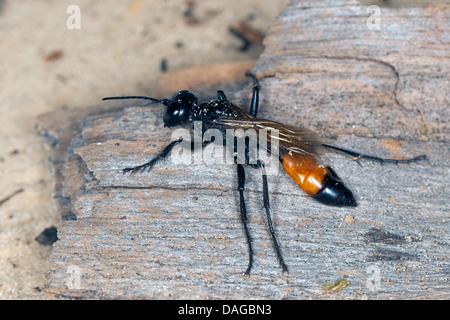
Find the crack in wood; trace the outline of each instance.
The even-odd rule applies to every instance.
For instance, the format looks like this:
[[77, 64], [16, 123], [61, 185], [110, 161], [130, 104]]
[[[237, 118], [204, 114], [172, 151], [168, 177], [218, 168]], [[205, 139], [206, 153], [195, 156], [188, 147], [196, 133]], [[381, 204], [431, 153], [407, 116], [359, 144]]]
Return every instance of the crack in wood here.
[[[400, 76], [395, 66], [385, 61], [373, 58], [365, 58], [346, 56], [333, 56], [325, 55], [323, 56], [307, 56], [301, 57], [307, 59], [325, 59], [348, 60], [352, 60], [365, 62], [368, 61], [381, 64], [388, 67], [394, 73], [396, 80], [392, 93], [392, 97], [395, 103], [400, 107], [404, 109], [409, 111], [398, 99], [397, 93], [400, 80]], [[277, 73], [263, 75], [260, 79], [272, 78], [276, 78], [276, 74], [281, 72], [275, 72]], [[290, 72], [283, 72], [287, 74], [298, 73], [303, 73], [294, 70]]]

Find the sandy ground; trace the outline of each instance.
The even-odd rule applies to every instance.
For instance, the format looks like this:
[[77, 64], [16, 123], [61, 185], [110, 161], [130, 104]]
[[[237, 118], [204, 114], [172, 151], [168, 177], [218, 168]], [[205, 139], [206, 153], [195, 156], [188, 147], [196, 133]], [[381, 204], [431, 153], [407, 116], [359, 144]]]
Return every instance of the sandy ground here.
[[[193, 0], [149, 1], [139, 0], [105, 1], [46, 0], [0, 1], [0, 34], [1, 44], [0, 75], [1, 82], [0, 99], [0, 299], [52, 299], [43, 289], [45, 285], [51, 247], [40, 244], [35, 239], [46, 227], [61, 225], [52, 198], [53, 183], [47, 160], [48, 148], [35, 131], [36, 116], [62, 107], [81, 108], [98, 103], [105, 96], [127, 94], [152, 95], [161, 72], [161, 61], [166, 58], [168, 70], [179, 70], [193, 66], [212, 63], [257, 59], [263, 48], [255, 46], [244, 52], [238, 50], [243, 43], [229, 32], [229, 25], [245, 20], [254, 29], [265, 32], [269, 24], [289, 0], [214, 1], [210, 0], [197, 1]], [[80, 20], [73, 19], [70, 5], [77, 5], [80, 10]]]

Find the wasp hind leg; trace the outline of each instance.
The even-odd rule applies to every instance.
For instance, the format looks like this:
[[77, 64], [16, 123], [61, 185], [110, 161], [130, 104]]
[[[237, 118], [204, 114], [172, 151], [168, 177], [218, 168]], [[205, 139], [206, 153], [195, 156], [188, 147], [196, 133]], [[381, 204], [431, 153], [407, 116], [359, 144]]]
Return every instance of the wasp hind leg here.
[[366, 160], [378, 162], [382, 164], [387, 163], [399, 164], [404, 163], [411, 163], [420, 161], [428, 159], [426, 155], [421, 155], [413, 158], [407, 159], [390, 159], [384, 158], [368, 155], [362, 154], [354, 151], [341, 148], [326, 144], [322, 144], [322, 146], [333, 150], [339, 152], [344, 153], [350, 156], [353, 160], [357, 161], [361, 159], [366, 159]]

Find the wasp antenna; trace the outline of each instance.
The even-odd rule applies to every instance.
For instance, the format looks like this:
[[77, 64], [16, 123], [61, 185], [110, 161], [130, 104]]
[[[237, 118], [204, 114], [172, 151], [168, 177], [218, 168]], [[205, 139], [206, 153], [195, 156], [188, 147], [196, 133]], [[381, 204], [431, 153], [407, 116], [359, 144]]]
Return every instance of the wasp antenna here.
[[168, 104], [168, 100], [166, 99], [161, 100], [150, 97], [144, 96], [118, 96], [114, 97], [106, 97], [102, 99], [102, 101], [111, 100], [115, 100], [134, 99], [139, 99], [148, 100], [166, 105]]

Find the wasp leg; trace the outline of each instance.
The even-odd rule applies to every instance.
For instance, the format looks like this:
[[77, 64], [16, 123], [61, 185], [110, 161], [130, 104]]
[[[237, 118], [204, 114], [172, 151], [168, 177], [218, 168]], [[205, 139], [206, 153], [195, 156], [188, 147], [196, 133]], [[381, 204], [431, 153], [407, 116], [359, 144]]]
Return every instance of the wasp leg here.
[[[249, 276], [253, 265], [253, 256], [254, 254], [252, 244], [252, 239], [248, 227], [248, 219], [247, 212], [245, 204], [244, 196], [245, 182], [245, 170], [241, 164], [237, 164], [238, 185], [238, 189], [240, 198], [240, 209], [241, 219], [243, 223], [246, 238], [249, 249], [249, 261], [247, 269], [244, 273]], [[252, 78], [254, 83], [252, 93], [252, 97], [250, 109], [250, 115], [256, 116], [258, 111], [259, 99], [259, 91], [260, 87], [256, 76], [249, 72], [247, 72], [246, 75]], [[218, 92], [218, 99], [226, 99], [223, 92]], [[236, 138], [235, 136], [234, 146], [234, 150], [236, 154]], [[246, 150], [246, 158], [247, 156], [248, 150]], [[236, 157], [235, 160], [236, 163]], [[271, 227], [271, 221], [270, 224]]]
[[219, 101], [223, 101], [227, 100], [227, 98], [225, 94], [222, 90], [218, 90], [217, 95], [218, 95], [218, 99]]
[[241, 164], [237, 164], [238, 185], [238, 189], [240, 198], [240, 209], [241, 219], [243, 223], [245, 235], [249, 249], [249, 261], [247, 269], [245, 272], [246, 275], [249, 275], [253, 265], [253, 256], [252, 239], [248, 227], [248, 220], [244, 197], [245, 179], [245, 172], [243, 167]]
[[182, 142], [184, 140], [180, 139], [170, 143], [170, 144], [163, 149], [163, 151], [150, 161], [144, 164], [134, 167], [125, 168], [122, 170], [123, 174], [130, 172], [131, 176], [132, 175], [138, 172], [143, 172], [146, 170], [150, 171], [156, 163], [157, 163], [165, 159], [165, 158], [170, 152], [174, 146]]
[[255, 75], [254, 74], [250, 72], [246, 72], [246, 76], [250, 77], [254, 80], [253, 81], [252, 98], [250, 108], [250, 114], [256, 117], [257, 113], [258, 113], [259, 101], [259, 93], [260, 87], [259, 82]]
[[263, 199], [265, 211], [266, 211], [267, 221], [272, 239], [274, 247], [277, 257], [284, 274], [284, 272], [289, 273], [288, 268], [283, 259], [280, 248], [277, 241], [270, 214], [270, 207], [268, 187], [267, 178], [264, 165], [258, 159], [258, 164], [260, 167], [262, 172], [263, 192]]
[[[155, 164], [159, 162], [164, 160], [170, 152], [174, 146], [182, 142], [183, 140], [184, 139], [180, 139], [170, 143], [170, 144], [163, 149], [163, 151], [150, 161], [144, 164], [135, 167], [131, 167], [123, 169], [123, 174], [130, 172], [131, 176], [132, 175], [138, 172], [142, 173], [146, 170], [149, 172], [153, 167]], [[208, 144], [214, 142], [212, 141], [207, 141], [202, 143], [202, 148], [206, 147]], [[191, 150], [194, 150], [195, 147], [192, 140], [191, 145]]]
[[326, 144], [322, 144], [322, 146], [336, 151], [344, 153], [350, 156], [353, 160], [357, 161], [360, 159], [364, 159], [378, 162], [382, 164], [385, 163], [392, 163], [396, 164], [405, 163], [409, 163], [416, 162], [427, 159], [427, 155], [421, 155], [413, 158], [407, 159], [399, 159], [401, 160], [393, 159], [389, 159], [383, 158], [367, 155], [361, 154], [357, 152], [341, 148]]

